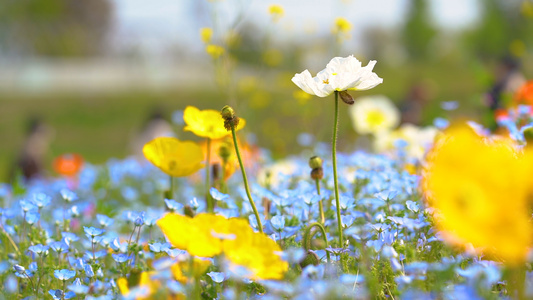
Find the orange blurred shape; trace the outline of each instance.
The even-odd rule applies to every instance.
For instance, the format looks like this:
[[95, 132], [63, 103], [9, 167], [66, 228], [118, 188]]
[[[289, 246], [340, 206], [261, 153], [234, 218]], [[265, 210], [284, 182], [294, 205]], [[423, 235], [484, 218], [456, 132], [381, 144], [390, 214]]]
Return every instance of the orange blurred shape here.
[[522, 85], [522, 86], [515, 94], [514, 96], [516, 104], [520, 104], [533, 105], [533, 80], [531, 80]]
[[82, 156], [78, 154], [72, 153], [63, 154], [55, 158], [53, 162], [53, 167], [56, 172], [64, 176], [73, 176], [77, 174], [81, 169], [83, 167], [84, 161]]

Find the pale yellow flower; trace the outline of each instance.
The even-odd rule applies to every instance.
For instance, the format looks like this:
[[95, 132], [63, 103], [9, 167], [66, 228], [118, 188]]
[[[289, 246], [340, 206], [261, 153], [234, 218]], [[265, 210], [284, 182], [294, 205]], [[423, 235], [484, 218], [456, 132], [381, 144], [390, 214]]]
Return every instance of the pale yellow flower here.
[[225, 51], [224, 47], [218, 45], [212, 44], [208, 44], [205, 49], [207, 54], [209, 54], [213, 59], [217, 59], [221, 57], [225, 52]]
[[275, 5], [270, 5], [268, 10], [270, 15], [271, 15], [273, 21], [276, 22], [283, 17], [284, 13], [284, 10], [282, 6], [274, 4]]
[[359, 97], [349, 109], [349, 111], [353, 126], [356, 132], [360, 134], [375, 134], [379, 132], [391, 130], [400, 124], [400, 110], [394, 105], [390, 99], [382, 95], [374, 95], [376, 96]]
[[210, 42], [213, 35], [213, 31], [212, 28], [208, 27], [205, 27], [200, 29], [200, 35], [203, 42], [207, 44]]

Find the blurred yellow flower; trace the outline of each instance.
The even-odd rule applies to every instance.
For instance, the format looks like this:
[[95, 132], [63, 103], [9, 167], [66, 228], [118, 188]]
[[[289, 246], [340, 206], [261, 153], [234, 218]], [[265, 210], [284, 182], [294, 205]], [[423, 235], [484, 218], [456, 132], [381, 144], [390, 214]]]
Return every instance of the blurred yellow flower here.
[[530, 191], [530, 171], [525, 158], [506, 140], [485, 140], [466, 127], [452, 128], [437, 142], [435, 148], [428, 155], [428, 165], [423, 175], [422, 187], [429, 204], [436, 209], [436, 224], [450, 239], [454, 243], [465, 245], [470, 243], [476, 248], [484, 248], [484, 253], [500, 259], [511, 265], [524, 263], [533, 235], [532, 225], [529, 221], [530, 213], [528, 198]]
[[382, 95], [376, 95], [374, 96], [360, 97], [353, 105], [349, 107], [349, 111], [353, 126], [356, 132], [360, 134], [375, 134], [379, 132], [391, 130], [400, 124], [400, 110], [394, 105], [390, 99]]
[[[278, 254], [281, 250], [279, 246], [266, 235], [254, 232], [246, 220], [237, 218], [227, 219], [222, 216], [210, 214], [199, 214], [192, 218], [176, 214], [167, 214], [156, 222], [173, 246], [186, 250], [192, 255], [206, 257], [211, 257], [223, 253], [227, 259], [233, 263], [247, 268], [251, 272], [250, 277], [254, 279], [281, 279], [288, 268], [288, 263], [282, 260]], [[173, 272], [177, 279], [187, 272], [182, 268], [178, 270], [175, 266]]]
[[127, 278], [122, 277], [117, 280], [117, 285], [121, 294], [127, 297], [130, 292], [130, 288], [134, 287], [138, 287], [143, 289], [142, 296], [135, 298], [138, 300], [144, 300], [153, 299], [150, 297], [161, 285], [159, 281], [154, 281], [149, 277], [155, 274], [155, 272], [141, 272], [138, 283], [130, 283]]
[[167, 214], [156, 222], [172, 245], [178, 248], [188, 251], [191, 255], [203, 257], [211, 257], [222, 253], [222, 242], [220, 238], [214, 236], [213, 233], [218, 233], [223, 234], [227, 232], [226, 220], [223, 216], [202, 213], [197, 215], [193, 218], [177, 214]]
[[344, 18], [340, 17], [339, 17], [335, 19], [335, 21], [334, 26], [332, 30], [334, 34], [340, 34], [347, 33], [352, 30], [352, 25], [349, 21]]
[[210, 55], [213, 59], [217, 59], [223, 55], [225, 51], [225, 49], [221, 46], [213, 44], [210, 44], [206, 46], [206, 53]]
[[159, 137], [144, 145], [143, 152], [146, 159], [170, 176], [179, 177], [187, 176], [192, 174], [204, 167], [202, 162], [204, 158], [201, 147], [192, 141], [181, 141], [172, 137]]
[[193, 277], [199, 277], [205, 273], [211, 264], [210, 260], [205, 260], [194, 258], [193, 261], [193, 267], [192, 265], [193, 270], [191, 273], [190, 269], [191, 265], [190, 261], [181, 261], [171, 266], [171, 271], [175, 279], [176, 280], [184, 284], [187, 283], [188, 279], [192, 276]]
[[[184, 111], [184, 121], [186, 124], [184, 130], [193, 132], [197, 136], [213, 139], [219, 139], [232, 134], [224, 128], [224, 121], [219, 111], [213, 110], [200, 110], [193, 106], [187, 106]], [[234, 129], [238, 130], [242, 129], [246, 123], [244, 119], [240, 118], [239, 125]]]
[[311, 99], [312, 96], [302, 90], [297, 90], [293, 92], [293, 97], [298, 100], [299, 105], [300, 104], [304, 104], [307, 103], [308, 100]]
[[200, 35], [203, 42], [207, 44], [208, 43], [210, 42], [213, 34], [213, 32], [212, 28], [208, 27], [205, 27], [200, 29]]
[[269, 13], [271, 16], [273, 21], [276, 22], [283, 17], [284, 13], [284, 10], [282, 6], [274, 4], [269, 6]]

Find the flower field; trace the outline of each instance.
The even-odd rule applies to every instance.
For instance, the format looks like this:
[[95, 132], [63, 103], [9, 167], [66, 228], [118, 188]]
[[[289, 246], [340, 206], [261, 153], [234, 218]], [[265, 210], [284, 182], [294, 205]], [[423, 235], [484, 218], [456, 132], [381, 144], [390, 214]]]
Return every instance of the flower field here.
[[[493, 123], [486, 124], [458, 112], [465, 107], [456, 100], [439, 101], [439, 110], [443, 112], [428, 125], [420, 120], [423, 100], [410, 102], [401, 107], [387, 96], [372, 90], [402, 78], [388, 77], [377, 71], [381, 61], [352, 55], [340, 55], [353, 27], [345, 18], [336, 18], [331, 32], [334, 55], [320, 67], [299, 68], [283, 59], [283, 53], [274, 48], [263, 51], [261, 65], [291, 73], [277, 78], [282, 100], [300, 103], [296, 107], [266, 104], [259, 83], [241, 80], [238, 90], [234, 85], [236, 63], [248, 57], [235, 33], [205, 26], [199, 31], [205, 60], [212, 65], [215, 95], [224, 100], [201, 110], [210, 101], [189, 101], [172, 113], [172, 126], [156, 115], [145, 127], [158, 132], [140, 136], [133, 143], [137, 152], [126, 158], [111, 158], [104, 163], [91, 163], [78, 153], [64, 153], [53, 160], [54, 175], [45, 174], [36, 161], [24, 160], [40, 150], [47, 131], [33, 123], [33, 131], [42, 134], [22, 156], [20, 168], [9, 183], [0, 183], [0, 299], [455, 299], [533, 299], [533, 184], [533, 81], [524, 79], [512, 93], [497, 86], [485, 95]], [[269, 117], [258, 136], [272, 134], [285, 150], [296, 144], [305, 149], [296, 155], [261, 147], [250, 130]], [[286, 13], [281, 5], [270, 5], [267, 14], [272, 26], [278, 25]], [[419, 99], [426, 97], [414, 84], [411, 97]], [[355, 135], [340, 129], [349, 122]], [[285, 130], [298, 138], [283, 140]], [[327, 130], [329, 142], [318, 140]], [[307, 119], [308, 126], [300, 126], [298, 118]], [[265, 74], [253, 69], [258, 80]], [[255, 104], [242, 105], [243, 98]], [[290, 116], [281, 122], [276, 116]], [[312, 101], [322, 101], [314, 108]]]

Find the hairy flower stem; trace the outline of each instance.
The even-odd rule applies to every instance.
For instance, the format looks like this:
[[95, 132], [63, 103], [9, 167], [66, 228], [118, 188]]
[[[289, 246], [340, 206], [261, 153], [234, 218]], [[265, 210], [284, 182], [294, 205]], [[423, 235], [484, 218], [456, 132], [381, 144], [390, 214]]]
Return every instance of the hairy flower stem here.
[[[339, 243], [339, 247], [342, 248], [344, 247], [341, 217], [339, 195], [339, 191], [337, 173], [336, 148], [337, 137], [338, 125], [338, 110], [339, 112], [338, 103], [339, 103], [338, 98], [338, 91], [335, 91], [335, 112], [333, 133], [332, 148], [332, 160], [333, 168], [334, 186], [336, 206], [337, 219], [338, 225]], [[341, 265], [343, 265], [343, 259], [341, 254]]]
[[207, 143], [206, 166], [205, 171], [206, 175], [205, 179], [206, 189], [206, 202], [207, 212], [212, 214], [214, 210], [214, 206], [213, 199], [210, 194], [210, 161], [211, 143], [211, 139], [207, 137]]
[[[325, 243], [325, 247], [326, 249], [329, 245], [328, 244], [326, 232], [324, 227], [321, 223], [315, 222], [308, 226], [304, 233], [304, 235], [303, 239], [304, 239], [303, 245], [305, 250], [309, 251], [311, 247], [311, 240], [316, 233], [316, 230], [313, 234], [312, 232], [312, 228], [314, 227], [318, 227], [322, 234]], [[330, 255], [328, 251], [326, 251], [327, 261], [329, 264], [330, 262]]]
[[[318, 202], [319, 206], [319, 211], [321, 223], [324, 224], [325, 222], [325, 218], [324, 214], [323, 203], [322, 199]], [[320, 197], [321, 194], [320, 189], [320, 185], [318, 177], [317, 179], [315, 179], [317, 193]]]
[[263, 230], [259, 214], [256, 207], [251, 195], [248, 183], [246, 174], [240, 153], [237, 142], [235, 130], [235, 126], [231, 122], [231, 127], [232, 135], [236, 153], [239, 163], [241, 170], [247, 196], [254, 212], [256, 219], [259, 231], [259, 232], [263, 233]]

